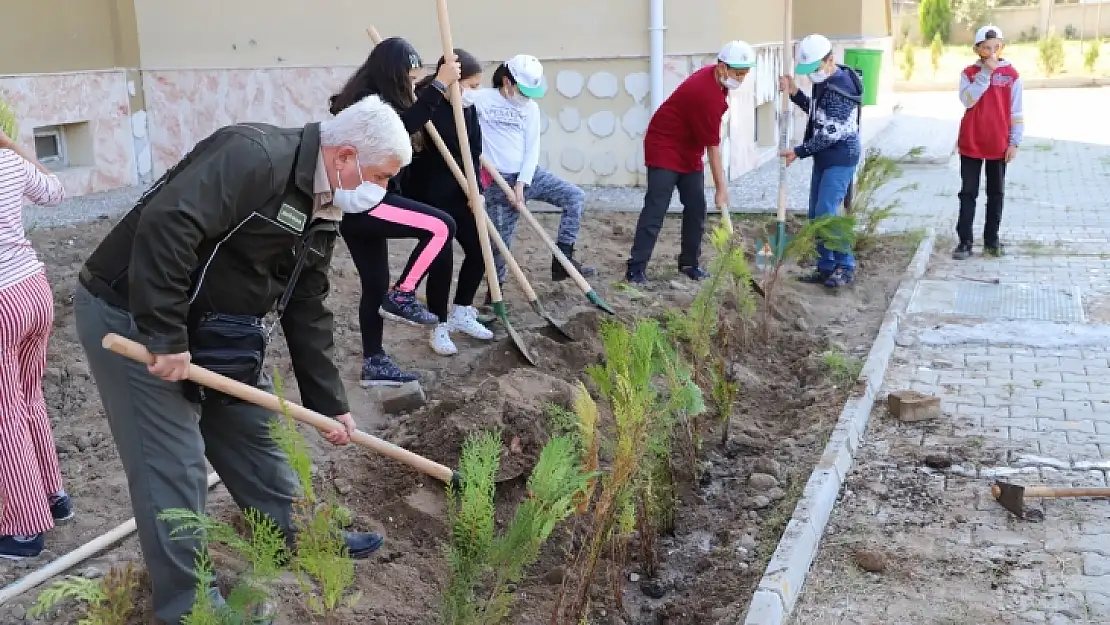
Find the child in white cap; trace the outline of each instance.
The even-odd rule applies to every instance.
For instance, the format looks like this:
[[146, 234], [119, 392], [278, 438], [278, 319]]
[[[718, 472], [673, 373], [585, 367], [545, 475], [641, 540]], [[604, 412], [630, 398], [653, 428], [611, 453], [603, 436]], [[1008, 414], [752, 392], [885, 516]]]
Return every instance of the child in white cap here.
[[974, 237], [973, 228], [981, 175], [985, 168], [987, 200], [983, 239], [984, 253], [993, 256], [1002, 256], [1003, 248], [999, 240], [999, 230], [1003, 209], [1006, 166], [1016, 155], [1023, 137], [1022, 83], [1018, 73], [1011, 63], [1000, 56], [1004, 47], [1002, 32], [997, 26], [987, 25], [977, 30], [974, 43], [977, 60], [962, 71], [960, 78], [959, 97], [966, 109], [960, 125], [958, 144], [961, 162], [961, 189], [958, 195], [960, 207], [957, 229], [959, 244], [951, 256], [957, 260], [968, 259], [972, 254]]

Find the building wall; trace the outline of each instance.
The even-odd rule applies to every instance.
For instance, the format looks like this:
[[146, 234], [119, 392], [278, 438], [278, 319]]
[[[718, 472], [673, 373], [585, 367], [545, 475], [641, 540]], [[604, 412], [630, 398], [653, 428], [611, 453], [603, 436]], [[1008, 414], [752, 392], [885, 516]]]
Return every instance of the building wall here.
[[128, 85], [139, 96], [129, 73], [119, 67], [137, 66], [139, 50], [130, 0], [0, 0], [0, 8], [9, 27], [0, 41], [0, 95], [12, 107], [18, 117], [19, 142], [33, 152], [36, 133], [57, 133], [67, 159], [52, 163], [72, 196], [135, 184], [137, 179], [131, 118], [132, 100]]

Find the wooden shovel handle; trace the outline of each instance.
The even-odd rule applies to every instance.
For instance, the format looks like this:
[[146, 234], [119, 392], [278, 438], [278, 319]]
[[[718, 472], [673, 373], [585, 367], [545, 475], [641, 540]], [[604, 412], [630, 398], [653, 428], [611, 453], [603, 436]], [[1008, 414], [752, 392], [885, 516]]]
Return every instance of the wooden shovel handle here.
[[1024, 497], [1052, 498], [1073, 497], [1110, 497], [1110, 488], [1104, 487], [1094, 487], [1062, 488], [1042, 486], [1027, 486], [1024, 490]]
[[[278, 413], [287, 411], [292, 418], [324, 432], [330, 432], [345, 427], [336, 420], [291, 402], [284, 401], [275, 395], [231, 379], [198, 366], [191, 364], [188, 371], [188, 379], [195, 383]], [[351, 436], [351, 440], [361, 446], [381, 454], [446, 483], [450, 483], [454, 475], [452, 469], [361, 431], [357, 430]], [[151, 364], [154, 358], [144, 345], [110, 332], [102, 341], [103, 347], [119, 355], [144, 364]]]

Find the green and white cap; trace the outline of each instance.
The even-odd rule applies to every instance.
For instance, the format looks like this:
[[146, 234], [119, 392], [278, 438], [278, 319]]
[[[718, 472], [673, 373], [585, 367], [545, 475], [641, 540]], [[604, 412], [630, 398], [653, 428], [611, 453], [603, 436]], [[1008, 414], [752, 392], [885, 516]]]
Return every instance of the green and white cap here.
[[832, 45], [828, 38], [819, 34], [812, 34], [802, 39], [799, 44], [796, 62], [795, 73], [799, 75], [808, 75], [817, 70], [821, 63], [832, 51]]
[[728, 43], [722, 48], [718, 55], [718, 61], [723, 63], [733, 69], [751, 69], [756, 63], [756, 55], [754, 50], [751, 45], [743, 41], [736, 40]]
[[542, 63], [534, 56], [520, 54], [507, 60], [506, 65], [522, 94], [529, 98], [537, 99], [543, 97], [546, 92], [546, 85], [544, 80]]

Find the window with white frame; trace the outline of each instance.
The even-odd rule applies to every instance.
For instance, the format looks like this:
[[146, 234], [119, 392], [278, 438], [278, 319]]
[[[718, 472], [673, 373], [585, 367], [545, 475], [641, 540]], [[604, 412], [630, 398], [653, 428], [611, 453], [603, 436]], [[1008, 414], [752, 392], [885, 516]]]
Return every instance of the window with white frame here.
[[60, 169], [68, 166], [68, 161], [66, 150], [65, 136], [60, 127], [54, 126], [35, 128], [34, 133], [34, 142], [36, 157], [42, 164], [52, 169]]

